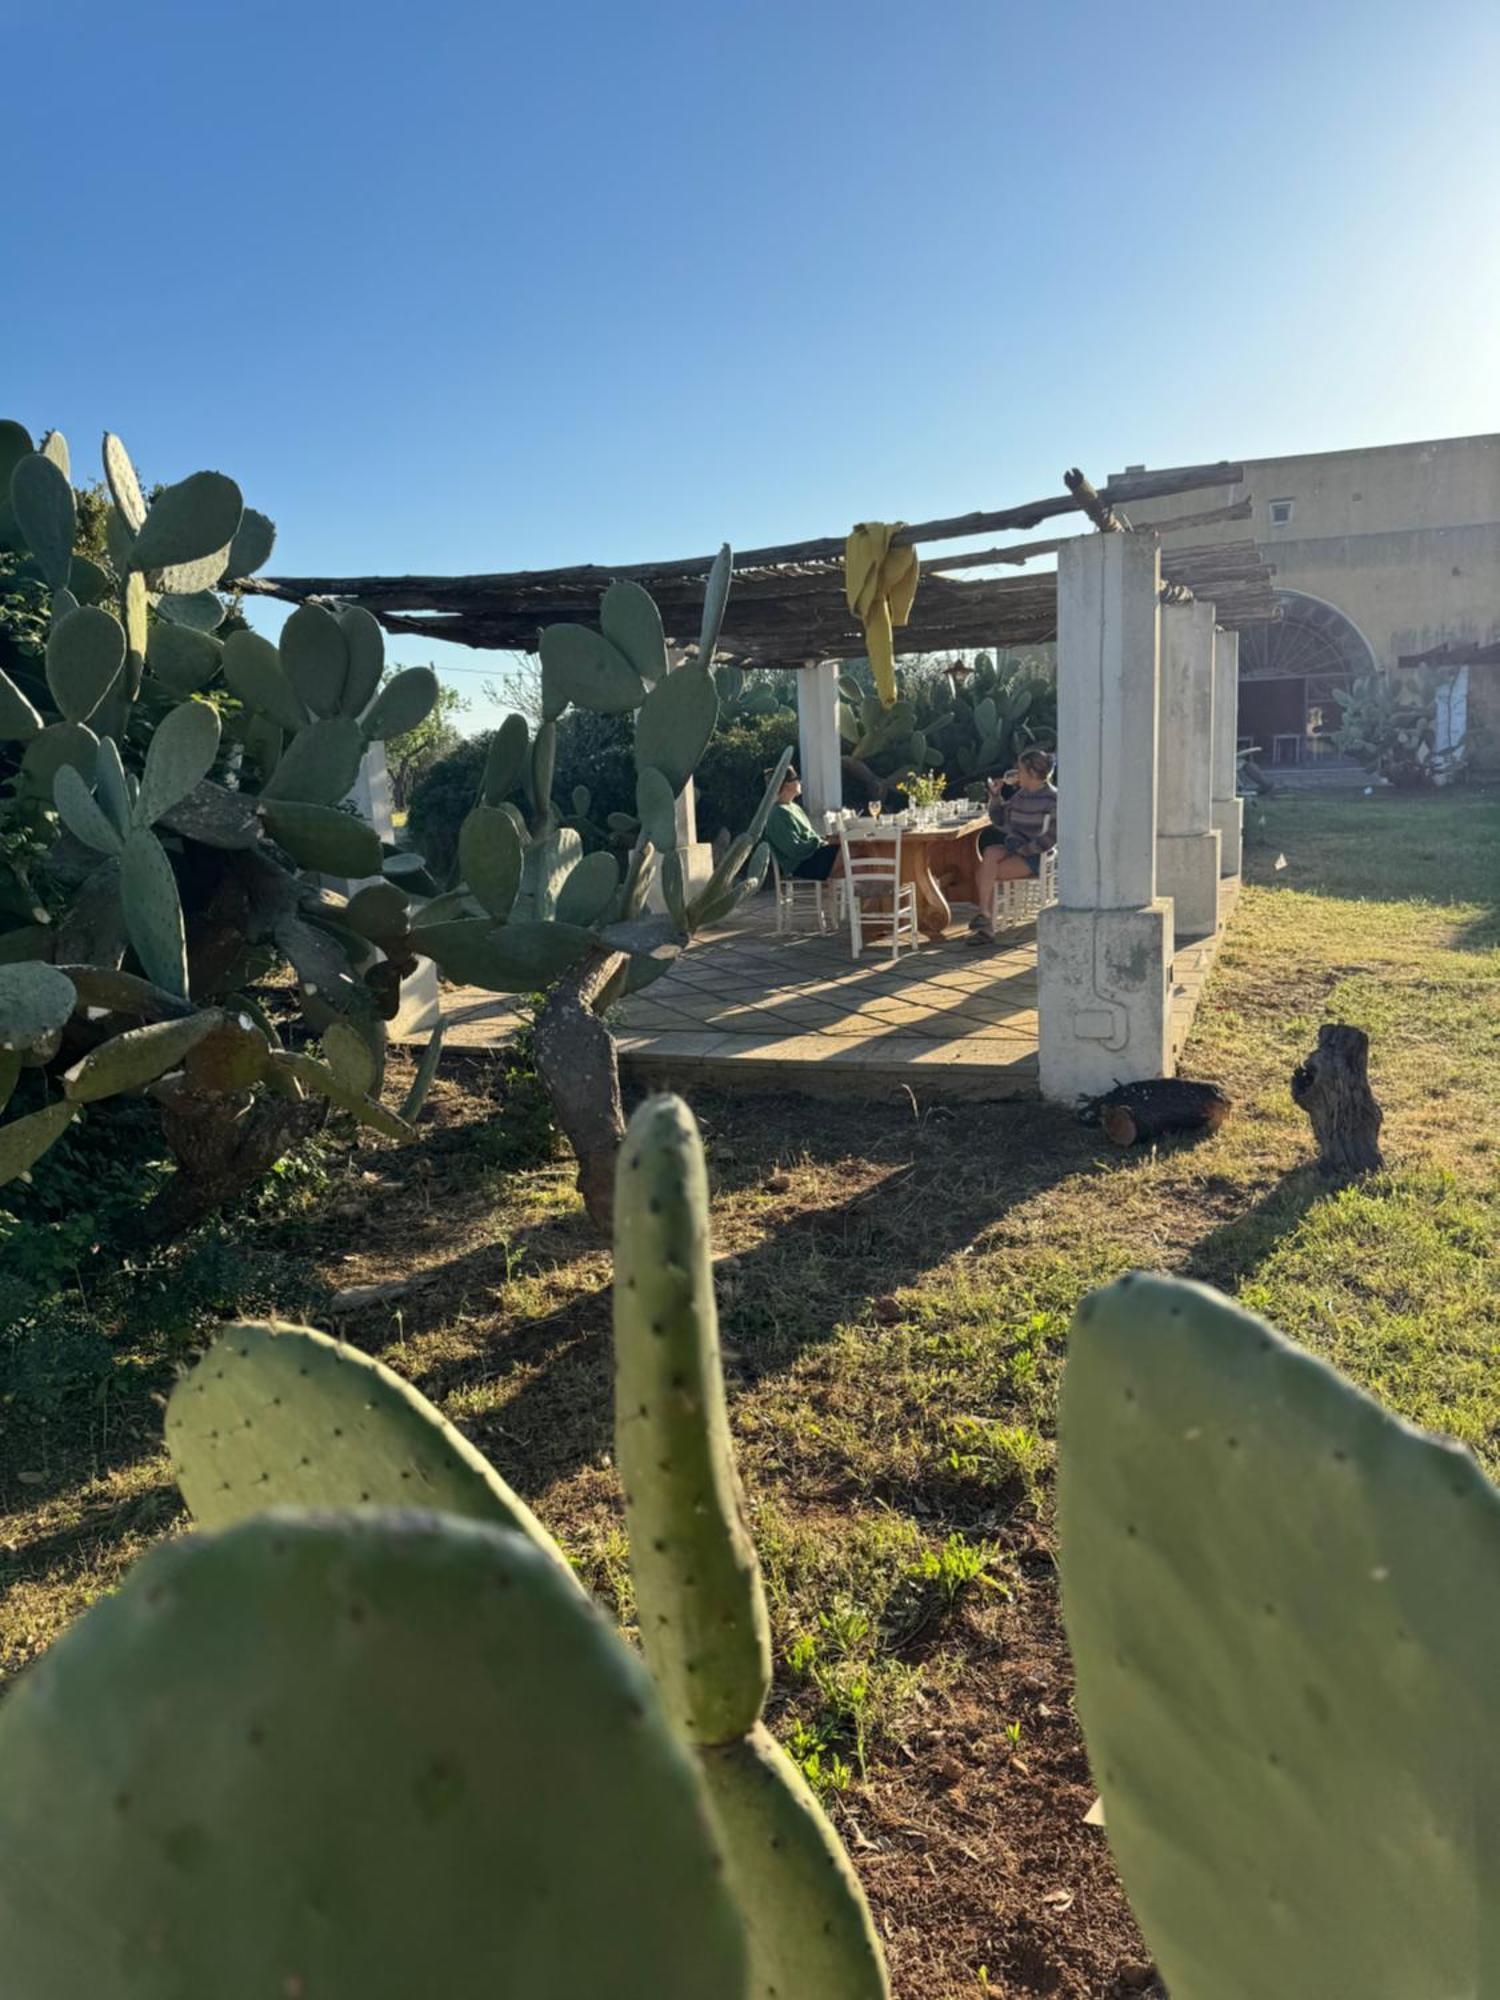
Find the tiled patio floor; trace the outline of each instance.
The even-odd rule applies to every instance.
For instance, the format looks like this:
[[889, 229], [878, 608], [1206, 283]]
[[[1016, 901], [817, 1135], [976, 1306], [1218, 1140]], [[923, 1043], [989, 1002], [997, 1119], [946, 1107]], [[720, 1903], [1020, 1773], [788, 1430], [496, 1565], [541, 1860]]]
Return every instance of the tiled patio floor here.
[[[759, 898], [731, 924], [702, 936], [666, 975], [622, 1006], [614, 1023], [625, 1073], [646, 1084], [692, 1081], [726, 1087], [883, 1097], [905, 1091], [992, 1099], [1036, 1096], [1038, 1090], [1035, 926], [1013, 931], [1000, 951], [975, 950], [960, 926], [893, 963], [885, 951], [851, 959], [847, 935], [775, 934], [769, 899]], [[465, 988], [443, 996], [452, 1047], [502, 1042], [516, 1023], [508, 1003]], [[1174, 1049], [1180, 1050], [1216, 949], [1216, 939], [1181, 950], [1174, 967]], [[1238, 884], [1226, 886], [1226, 916]]]

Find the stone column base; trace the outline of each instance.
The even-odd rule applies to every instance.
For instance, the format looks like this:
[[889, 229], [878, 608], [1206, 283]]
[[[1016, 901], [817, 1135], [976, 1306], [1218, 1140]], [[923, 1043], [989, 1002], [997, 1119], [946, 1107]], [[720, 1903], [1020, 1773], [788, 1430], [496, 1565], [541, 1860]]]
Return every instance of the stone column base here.
[[1158, 835], [1156, 846], [1158, 895], [1171, 898], [1174, 906], [1174, 942], [1213, 936], [1218, 928], [1218, 889], [1221, 867], [1220, 838], [1217, 830], [1203, 833]]
[[1244, 801], [1241, 797], [1228, 799], [1215, 799], [1212, 803], [1212, 823], [1220, 838], [1220, 875], [1226, 878], [1238, 877], [1242, 873]]
[[432, 961], [424, 959], [419, 964], [417, 970], [401, 983], [398, 1013], [387, 1025], [387, 1031], [392, 1041], [426, 1040], [440, 1019], [439, 987], [437, 969]]
[[1172, 904], [1160, 898], [1148, 907], [1118, 910], [1078, 910], [1056, 905], [1043, 909], [1037, 920], [1040, 1078], [1043, 1097], [1065, 1103], [1108, 1091], [1116, 1083], [1163, 1077], [1171, 1073], [1170, 1026], [1171, 972], [1174, 944]]
[[[676, 851], [683, 857], [687, 890], [689, 897], [705, 886], [713, 871], [714, 859], [712, 845], [705, 841], [679, 847]], [[647, 893], [647, 906], [654, 914], [665, 914], [666, 910], [660, 887], [660, 865], [653, 868], [651, 881]]]

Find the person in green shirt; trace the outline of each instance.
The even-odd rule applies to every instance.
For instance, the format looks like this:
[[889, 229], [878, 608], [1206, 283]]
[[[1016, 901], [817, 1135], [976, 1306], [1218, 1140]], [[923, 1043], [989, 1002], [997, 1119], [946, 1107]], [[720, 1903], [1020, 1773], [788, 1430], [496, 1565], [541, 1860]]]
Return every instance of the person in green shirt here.
[[783, 877], [795, 877], [802, 880], [827, 881], [840, 866], [840, 849], [837, 842], [820, 838], [797, 800], [801, 793], [801, 781], [795, 770], [789, 769], [767, 821], [765, 835]]

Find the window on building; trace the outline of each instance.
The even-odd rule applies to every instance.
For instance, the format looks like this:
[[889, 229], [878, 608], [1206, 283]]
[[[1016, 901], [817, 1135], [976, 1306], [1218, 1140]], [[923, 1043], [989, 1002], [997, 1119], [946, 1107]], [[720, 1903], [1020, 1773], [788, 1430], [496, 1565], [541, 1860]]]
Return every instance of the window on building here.
[[1270, 520], [1273, 525], [1284, 525], [1292, 522], [1294, 507], [1293, 500], [1289, 498], [1271, 500], [1269, 510]]

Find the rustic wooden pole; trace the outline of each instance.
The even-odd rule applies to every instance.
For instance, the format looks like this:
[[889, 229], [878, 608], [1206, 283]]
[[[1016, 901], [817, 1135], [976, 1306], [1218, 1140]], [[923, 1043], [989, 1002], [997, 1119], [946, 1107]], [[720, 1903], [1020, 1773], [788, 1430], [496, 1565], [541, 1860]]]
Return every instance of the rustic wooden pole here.
[[1308, 1115], [1318, 1150], [1318, 1167], [1327, 1174], [1342, 1177], [1377, 1171], [1384, 1165], [1378, 1141], [1384, 1115], [1371, 1090], [1368, 1078], [1369, 1041], [1366, 1032], [1344, 1024], [1326, 1023], [1319, 1028], [1317, 1046], [1293, 1073], [1290, 1089], [1295, 1103]]

